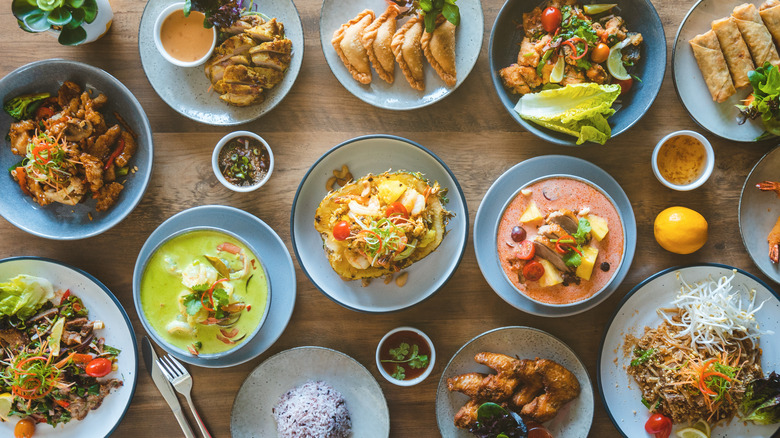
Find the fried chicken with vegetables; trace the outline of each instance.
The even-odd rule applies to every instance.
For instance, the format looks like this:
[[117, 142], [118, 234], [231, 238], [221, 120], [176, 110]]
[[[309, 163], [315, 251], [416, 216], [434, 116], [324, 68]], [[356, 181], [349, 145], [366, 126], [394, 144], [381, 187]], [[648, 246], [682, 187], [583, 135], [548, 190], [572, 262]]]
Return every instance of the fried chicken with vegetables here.
[[3, 108], [18, 121], [11, 124], [9, 133], [11, 152], [23, 158], [8, 170], [23, 193], [31, 197], [41, 206], [56, 203], [74, 205], [92, 198], [97, 199], [96, 211], [106, 211], [115, 203], [124, 187], [122, 179], [129, 172], [129, 163], [137, 148], [135, 135], [116, 124], [109, 127], [104, 116], [99, 110], [107, 103], [107, 97], [102, 94], [94, 95], [73, 82], [65, 81], [55, 97], [47, 93], [20, 96], [6, 103]]

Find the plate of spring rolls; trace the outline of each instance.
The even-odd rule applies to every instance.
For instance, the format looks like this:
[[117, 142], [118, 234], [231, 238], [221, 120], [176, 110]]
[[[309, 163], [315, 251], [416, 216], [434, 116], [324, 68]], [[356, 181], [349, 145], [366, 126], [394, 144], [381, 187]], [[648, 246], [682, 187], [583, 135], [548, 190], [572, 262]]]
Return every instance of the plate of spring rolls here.
[[672, 59], [672, 71], [675, 88], [685, 108], [697, 123], [717, 136], [730, 140], [744, 142], [757, 141], [765, 132], [761, 117], [745, 121], [736, 105], [741, 104], [753, 91], [748, 78], [749, 73], [768, 62], [775, 66], [780, 65], [778, 50], [780, 39], [780, 0], [757, 0], [749, 2], [722, 0], [701, 0], [692, 8], [684, 19], [676, 36]]

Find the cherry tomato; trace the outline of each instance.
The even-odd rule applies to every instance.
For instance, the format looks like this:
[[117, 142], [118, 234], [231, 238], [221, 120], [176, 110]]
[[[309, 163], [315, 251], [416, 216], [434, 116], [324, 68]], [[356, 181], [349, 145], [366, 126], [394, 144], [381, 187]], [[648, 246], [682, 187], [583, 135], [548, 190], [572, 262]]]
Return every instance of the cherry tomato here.
[[547, 33], [552, 33], [561, 26], [562, 20], [562, 15], [560, 9], [553, 7], [549, 7], [544, 10], [541, 16], [541, 22], [542, 26]]
[[14, 434], [15, 438], [32, 438], [35, 431], [35, 424], [33, 420], [29, 418], [25, 418], [17, 422], [14, 429]]
[[87, 375], [94, 377], [104, 377], [112, 371], [112, 363], [110, 359], [104, 358], [95, 358], [88, 363], [85, 370]]
[[608, 59], [610, 51], [610, 47], [606, 44], [600, 43], [591, 51], [591, 61], [598, 63], [603, 63]]
[[536, 261], [529, 261], [523, 268], [523, 275], [527, 280], [531, 281], [535, 281], [540, 279], [544, 274], [545, 270], [544, 266], [540, 263]]
[[671, 435], [672, 423], [671, 419], [661, 414], [657, 413], [650, 416], [645, 425], [645, 430], [649, 433], [654, 434], [656, 438], [667, 438]]
[[335, 240], [341, 241], [345, 240], [349, 237], [351, 233], [349, 223], [346, 221], [339, 221], [333, 228], [333, 236]]
[[401, 202], [395, 202], [387, 207], [385, 215], [387, 217], [395, 216], [397, 217], [408, 218], [409, 216], [407, 210]]
[[634, 81], [632, 77], [626, 80], [618, 80], [613, 78], [613, 83], [620, 85], [621, 89], [621, 95], [625, 94], [631, 90]]
[[527, 240], [523, 240], [516, 248], [515, 254], [519, 259], [524, 260], [531, 260], [535, 255], [535, 248], [532, 241]]

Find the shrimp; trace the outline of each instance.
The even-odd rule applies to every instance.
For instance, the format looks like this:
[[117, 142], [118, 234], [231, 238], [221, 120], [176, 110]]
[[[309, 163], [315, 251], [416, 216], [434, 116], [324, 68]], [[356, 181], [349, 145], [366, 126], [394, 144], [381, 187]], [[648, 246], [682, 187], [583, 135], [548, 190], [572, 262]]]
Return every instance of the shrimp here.
[[770, 232], [768, 236], [769, 252], [769, 256], [770, 260], [774, 263], [778, 263], [780, 260], [780, 218], [779, 216], [776, 223]]
[[764, 181], [757, 184], [756, 183], [756, 187], [763, 191], [773, 191], [778, 195], [776, 196], [780, 197], [780, 184], [779, 182], [769, 181]]

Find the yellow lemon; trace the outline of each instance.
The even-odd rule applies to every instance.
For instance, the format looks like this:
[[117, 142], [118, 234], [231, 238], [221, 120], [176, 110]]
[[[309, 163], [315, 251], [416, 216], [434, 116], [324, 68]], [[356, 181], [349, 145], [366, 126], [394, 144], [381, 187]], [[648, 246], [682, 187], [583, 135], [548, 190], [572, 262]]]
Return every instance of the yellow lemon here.
[[0, 420], [5, 421], [9, 421], [8, 416], [11, 409], [13, 400], [13, 396], [9, 393], [0, 394]]
[[707, 437], [709, 437], [711, 432], [710, 426], [709, 425], [705, 420], [701, 419], [700, 419], [692, 426], [695, 428], [705, 433]]
[[676, 432], [676, 436], [680, 438], [709, 438], [709, 436], [700, 430], [693, 427], [688, 427], [680, 430]]
[[657, 242], [665, 249], [671, 252], [679, 254], [689, 254], [698, 250], [706, 243], [708, 235], [708, 224], [704, 217], [696, 211], [683, 207], [670, 207], [659, 213], [654, 222], [654, 232]]

